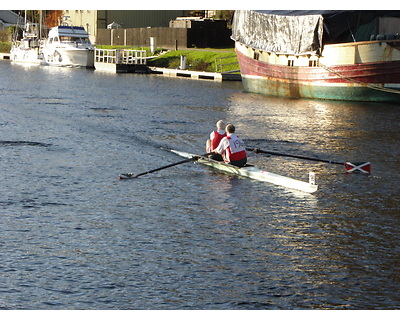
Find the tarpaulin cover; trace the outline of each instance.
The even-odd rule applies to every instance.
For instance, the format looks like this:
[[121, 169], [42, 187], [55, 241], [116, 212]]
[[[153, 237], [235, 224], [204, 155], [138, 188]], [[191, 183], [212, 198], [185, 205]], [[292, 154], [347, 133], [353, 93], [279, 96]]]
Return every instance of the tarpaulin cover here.
[[376, 27], [376, 17], [400, 17], [400, 11], [396, 10], [379, 10], [375, 11], [369, 10], [301, 10], [266, 11], [237, 10], [234, 15], [232, 33], [232, 39], [240, 42], [252, 48], [274, 53], [301, 55], [301, 54], [318, 53], [322, 47], [324, 43], [337, 43], [349, 41], [367, 41]]
[[288, 15], [266, 14], [254, 11], [246, 10], [237, 10], [234, 15], [232, 33], [232, 39], [242, 43], [250, 47], [264, 51], [285, 54], [300, 54], [315, 53], [318, 49], [322, 47], [323, 25], [323, 16], [318, 14], [304, 15]]

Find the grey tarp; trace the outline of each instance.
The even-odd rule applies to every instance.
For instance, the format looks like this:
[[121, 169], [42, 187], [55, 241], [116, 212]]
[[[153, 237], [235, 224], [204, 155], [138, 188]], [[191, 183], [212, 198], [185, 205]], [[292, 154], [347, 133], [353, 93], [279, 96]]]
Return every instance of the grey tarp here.
[[[271, 52], [286, 54], [299, 54], [317, 53], [322, 48], [323, 44], [349, 42], [350, 41], [368, 41], [372, 35], [378, 32], [378, 24], [383, 25], [386, 20], [377, 20], [378, 17], [392, 17], [400, 19], [400, 10], [298, 10], [262, 10], [258, 11], [244, 10], [239, 10], [235, 12], [233, 22], [232, 39], [255, 49]], [[400, 30], [391, 28], [389, 32], [394, 34], [399, 32]]]
[[234, 15], [232, 33], [232, 39], [252, 48], [264, 51], [285, 54], [292, 54], [297, 55], [313, 53], [317, 52], [322, 47], [323, 25], [323, 17], [319, 14], [293, 15], [269, 14], [248, 10], [237, 10]]

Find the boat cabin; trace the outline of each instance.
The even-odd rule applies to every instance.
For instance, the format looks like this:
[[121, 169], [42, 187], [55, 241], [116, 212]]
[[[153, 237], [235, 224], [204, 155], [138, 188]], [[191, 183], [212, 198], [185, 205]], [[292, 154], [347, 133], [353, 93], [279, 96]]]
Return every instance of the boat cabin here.
[[88, 34], [83, 27], [69, 26], [59, 26], [51, 29], [48, 36], [48, 41], [47, 39], [48, 44], [57, 43], [57, 42], [65, 44], [70, 44], [68, 45], [74, 44], [77, 46], [92, 46], [91, 42], [90, 42]]

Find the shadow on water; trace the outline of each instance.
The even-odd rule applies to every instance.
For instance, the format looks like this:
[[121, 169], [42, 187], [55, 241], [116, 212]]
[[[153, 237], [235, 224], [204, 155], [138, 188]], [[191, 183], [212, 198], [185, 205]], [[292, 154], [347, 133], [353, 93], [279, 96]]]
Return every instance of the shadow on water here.
[[38, 142], [28, 141], [1, 141], [0, 139], [0, 146], [33, 146], [44, 147], [48, 147], [52, 145], [50, 144]]

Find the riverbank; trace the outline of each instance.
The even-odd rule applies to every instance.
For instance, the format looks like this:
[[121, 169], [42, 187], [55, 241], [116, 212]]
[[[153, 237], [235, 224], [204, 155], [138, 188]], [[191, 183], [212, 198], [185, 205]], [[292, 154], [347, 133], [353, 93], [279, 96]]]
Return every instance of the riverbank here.
[[[175, 69], [181, 66], [181, 56], [185, 56], [186, 62], [186, 70], [193, 71], [216, 72], [218, 73], [231, 72], [239, 69], [238, 59], [233, 48], [227, 48], [219, 49], [213, 48], [177, 50], [169, 51], [159, 48], [155, 53], [153, 58], [148, 60], [148, 67], [168, 68]], [[0, 45], [0, 59], [9, 59], [9, 54], [11, 47], [11, 43], [1, 42]], [[133, 48], [110, 46], [102, 46], [100, 45], [96, 48], [109, 49], [139, 49], [137, 48]], [[142, 50], [147, 50], [147, 56], [152, 55], [149, 48], [139, 48]]]
[[10, 53], [1, 53], [0, 51], [0, 60], [10, 60]]
[[234, 48], [203, 48], [199, 49], [197, 48], [181, 50], [173, 50], [169, 51], [161, 48], [158, 48], [154, 54], [151, 53], [149, 48], [135, 48], [119, 46], [119, 47], [104, 46], [100, 45], [96, 48], [103, 49], [132, 49], [136, 50], [138, 49], [147, 51], [147, 56], [155, 55], [155, 57], [148, 60], [148, 66], [152, 67], [176, 69], [181, 66], [181, 57], [184, 56], [186, 60], [185, 69], [191, 71], [217, 72], [221, 73], [226, 72], [231, 72], [239, 69], [238, 60]]
[[[224, 66], [232, 67], [236, 62], [227, 64], [222, 58], [216, 58], [209, 52], [216, 52], [210, 50], [207, 55], [215, 58], [210, 61], [215, 63], [214, 66], [215, 71], [207, 71], [211, 68], [204, 68], [194, 67], [191, 63], [187, 63], [187, 57], [180, 52], [175, 52], [171, 55], [167, 52], [160, 52], [154, 56], [148, 56], [145, 50], [114, 49], [100, 48], [96, 48], [94, 60], [94, 66], [95, 70], [118, 73], [141, 73], [156, 74], [171, 77], [182, 77], [194, 79], [202, 79], [218, 81], [241, 81], [241, 75], [238, 69], [232, 71], [216, 72], [219, 70], [224, 70]], [[160, 64], [167, 67], [159, 67]], [[188, 50], [184, 54], [190, 53]], [[197, 71], [201, 69], [206, 71]], [[159, 63], [160, 59], [163, 63]], [[174, 62], [180, 63], [176, 65]]]
[[238, 60], [234, 49], [211, 49], [191, 49], [170, 51], [155, 58], [149, 61], [148, 65], [151, 66], [167, 68], [179, 68], [181, 61], [181, 56], [185, 56], [186, 60], [186, 69], [196, 71], [217, 72], [221, 73], [239, 70]]

